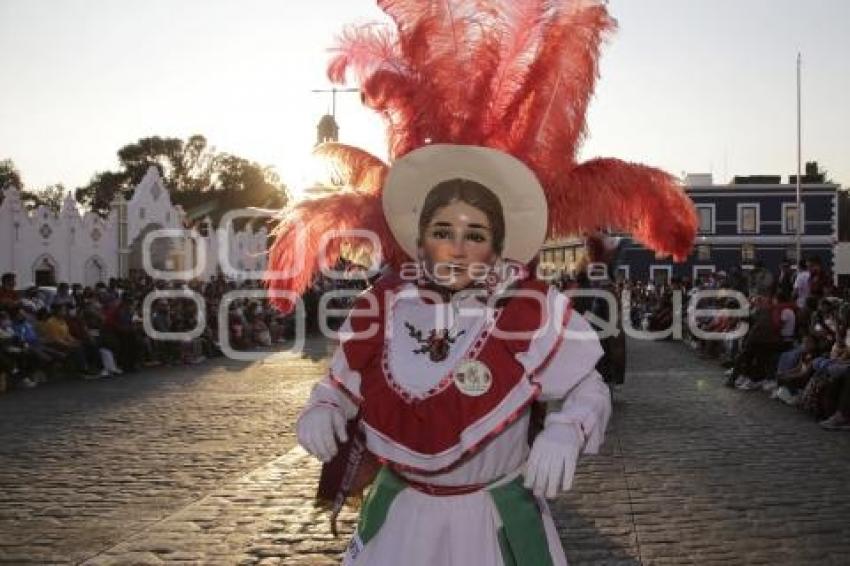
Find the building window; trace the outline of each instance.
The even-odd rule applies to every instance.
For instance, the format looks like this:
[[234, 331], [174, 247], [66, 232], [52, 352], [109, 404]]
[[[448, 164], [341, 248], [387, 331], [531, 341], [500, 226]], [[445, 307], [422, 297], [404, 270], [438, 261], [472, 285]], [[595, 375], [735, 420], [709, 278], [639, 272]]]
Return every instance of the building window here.
[[708, 245], [698, 245], [697, 248], [697, 259], [700, 261], [707, 261], [711, 259], [711, 247]]
[[801, 233], [805, 233], [805, 205], [800, 206], [802, 214], [798, 215], [797, 207], [796, 203], [782, 203], [782, 213], [783, 233], [790, 234], [796, 234], [797, 231], [798, 221], [803, 220], [800, 225]]
[[650, 265], [650, 280], [657, 286], [667, 286], [672, 278], [672, 266], [656, 265]]
[[711, 205], [696, 205], [699, 221], [699, 227], [698, 232], [701, 234], [711, 234], [715, 233], [715, 205], [711, 204]]
[[754, 262], [756, 255], [755, 246], [752, 244], [743, 244], [741, 249], [742, 257], [742, 263], [746, 264], [750, 264]]
[[140, 207], [139, 210], [139, 219], [143, 220], [144, 219], [145, 219], [146, 212], [144, 207]]
[[755, 203], [743, 203], [738, 205], [738, 232], [742, 234], [755, 234], [759, 233], [760, 215], [759, 205]]
[[712, 276], [716, 269], [714, 265], [706, 265], [704, 266], [693, 266], [693, 272], [692, 279], [694, 283], [702, 283]]

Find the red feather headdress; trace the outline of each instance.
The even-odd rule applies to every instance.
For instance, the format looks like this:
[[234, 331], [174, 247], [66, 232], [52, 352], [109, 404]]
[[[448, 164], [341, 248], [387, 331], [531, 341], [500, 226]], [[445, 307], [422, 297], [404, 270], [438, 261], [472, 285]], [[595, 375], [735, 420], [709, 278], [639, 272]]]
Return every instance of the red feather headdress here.
[[[606, 157], [578, 163], [577, 152], [585, 134], [587, 109], [598, 73], [599, 48], [604, 37], [617, 27], [601, 0], [378, 0], [379, 7], [392, 19], [394, 25], [372, 24], [343, 31], [327, 71], [332, 82], [343, 83], [349, 73], [358, 81], [364, 103], [381, 115], [386, 125], [391, 161], [429, 143], [477, 145], [501, 150], [521, 160], [535, 172], [544, 188], [549, 209], [548, 237], [557, 238], [605, 228], [626, 232], [659, 255], [672, 255], [675, 261], [683, 261], [690, 253], [698, 222], [692, 203], [673, 177], [658, 169]], [[271, 290], [304, 291], [320, 266], [316, 246], [328, 230], [367, 229], [379, 236], [383, 260], [398, 268], [406, 257], [392, 237], [382, 212], [381, 193], [389, 165], [362, 150], [335, 142], [318, 147], [317, 152], [332, 164], [345, 187], [332, 195], [299, 203], [284, 212], [270, 253], [268, 283]], [[323, 258], [330, 266], [338, 259], [343, 242], [368, 247], [371, 243], [356, 238], [333, 239]], [[295, 275], [275, 278], [276, 271]], [[289, 308], [288, 301], [278, 300], [278, 306]]]

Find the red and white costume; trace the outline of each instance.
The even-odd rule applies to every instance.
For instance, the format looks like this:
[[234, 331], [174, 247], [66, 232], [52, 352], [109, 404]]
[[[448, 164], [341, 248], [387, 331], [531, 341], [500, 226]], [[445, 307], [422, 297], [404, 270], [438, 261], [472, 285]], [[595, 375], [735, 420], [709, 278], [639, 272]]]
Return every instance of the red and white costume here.
[[[414, 283], [383, 280], [358, 300], [355, 310], [372, 315], [350, 317], [339, 332], [364, 337], [344, 339], [331, 360], [328, 376], [315, 386], [306, 410], [329, 402], [338, 405], [348, 419], [360, 413], [368, 450], [409, 481], [434, 486], [485, 486], [497, 480], [508, 481], [521, 472], [528, 455], [529, 404], [536, 400], [563, 403], [548, 419], [579, 425], [585, 439], [584, 453], [595, 453], [601, 445], [611, 411], [609, 390], [593, 367], [603, 352], [590, 325], [571, 308], [567, 296], [541, 283], [526, 281], [518, 287], [544, 300], [519, 295], [502, 306], [487, 305], [471, 295], [460, 299], [454, 306], [421, 298]], [[497, 540], [499, 516], [486, 492], [480, 489], [467, 494], [434, 496], [417, 489], [406, 489], [395, 499], [381, 531], [348, 564], [385, 564], [389, 556], [404, 556], [405, 565], [454, 564], [503, 564]], [[434, 362], [414, 351], [418, 344], [405, 330], [403, 322], [432, 328], [437, 320], [450, 320], [452, 308], [460, 311], [457, 329], [464, 331], [444, 361]], [[475, 396], [464, 394], [452, 377], [452, 370], [464, 359], [476, 359], [491, 369], [493, 381], [486, 393]], [[538, 499], [554, 564], [567, 563], [544, 499]]]

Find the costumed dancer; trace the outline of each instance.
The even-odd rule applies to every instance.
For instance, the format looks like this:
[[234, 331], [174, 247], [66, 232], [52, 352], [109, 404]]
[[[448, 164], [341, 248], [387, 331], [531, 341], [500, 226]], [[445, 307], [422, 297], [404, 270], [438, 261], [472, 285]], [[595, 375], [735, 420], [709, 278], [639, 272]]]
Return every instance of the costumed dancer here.
[[[602, 3], [594, 1], [379, 0], [395, 25], [352, 28], [344, 33], [328, 71], [332, 80], [342, 83], [348, 70], [357, 77], [365, 104], [379, 112], [387, 123], [391, 166], [359, 149], [335, 143], [318, 148], [348, 187], [335, 194], [300, 203], [284, 212], [271, 253], [268, 282], [271, 290], [304, 291], [322, 260], [333, 266], [343, 246], [374, 246], [354, 233], [319, 249], [326, 231], [368, 230], [376, 234], [388, 271], [360, 296], [342, 327], [328, 373], [314, 388], [296, 426], [299, 443], [330, 467], [343, 460], [342, 494], [363, 482], [361, 460], [372, 458], [380, 463], [343, 562], [354, 565], [527, 565], [566, 564], [566, 558], [545, 500], [571, 487], [578, 455], [599, 451], [611, 410], [609, 390], [594, 367], [602, 353], [597, 337], [564, 294], [530, 276], [527, 268], [545, 239], [607, 227], [628, 231], [652, 249], [680, 260], [688, 256], [697, 223], [692, 204], [670, 176], [658, 170], [605, 158], [577, 165], [575, 158], [597, 69], [598, 48], [603, 35], [615, 26]], [[538, 433], [530, 432], [534, 402], [546, 402], [548, 410]], [[292, 308], [290, 301], [278, 300], [280, 308]], [[293, 273], [294, 277], [274, 277], [275, 272]]]

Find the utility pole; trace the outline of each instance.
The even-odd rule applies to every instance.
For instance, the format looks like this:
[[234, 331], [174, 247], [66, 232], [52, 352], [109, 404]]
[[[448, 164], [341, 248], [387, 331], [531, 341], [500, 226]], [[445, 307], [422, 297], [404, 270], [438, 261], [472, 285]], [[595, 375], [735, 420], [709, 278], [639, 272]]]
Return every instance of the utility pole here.
[[797, 167], [796, 190], [796, 256], [798, 264], [802, 258], [801, 253], [802, 214], [801, 205], [801, 188], [802, 166], [802, 145], [801, 140], [802, 136], [801, 119], [801, 72], [802, 62], [801, 53], [798, 52], [797, 63]]

